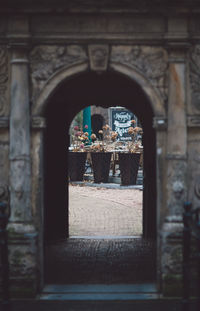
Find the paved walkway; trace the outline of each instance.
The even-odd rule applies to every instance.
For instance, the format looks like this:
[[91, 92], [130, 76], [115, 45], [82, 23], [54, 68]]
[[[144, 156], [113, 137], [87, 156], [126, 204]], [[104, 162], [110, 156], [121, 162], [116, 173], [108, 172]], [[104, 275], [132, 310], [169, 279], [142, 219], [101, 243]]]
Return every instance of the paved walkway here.
[[45, 250], [46, 258], [45, 269], [46, 267], [46, 283], [53, 284], [114, 284], [151, 283], [155, 282], [156, 273], [155, 264], [155, 244], [151, 241], [147, 241], [140, 238], [127, 239], [70, 239], [52, 244], [47, 246]]
[[[88, 239], [78, 237], [69, 239], [46, 246], [45, 253], [46, 283], [60, 285], [73, 284], [73, 288], [77, 286], [86, 286], [99, 283], [101, 287], [107, 284], [128, 284], [137, 284], [147, 282], [153, 282], [155, 279], [155, 245], [150, 241], [146, 241], [139, 238], [130, 238], [123, 239], [119, 237], [115, 239], [98, 239], [97, 235], [110, 235], [118, 234], [133, 235], [141, 233], [142, 205], [142, 191], [136, 190], [126, 191], [122, 190], [114, 191], [108, 191], [108, 189], [93, 189], [86, 187], [70, 187], [70, 219], [71, 217], [70, 233], [74, 235], [92, 235], [97, 237]], [[123, 300], [104, 301], [100, 299], [85, 301], [80, 298], [73, 301], [62, 301], [61, 295], [58, 294], [58, 301], [12, 301], [12, 311], [24, 311], [28, 309], [30, 311], [62, 311], [66, 310], [73, 311], [108, 311], [112, 310], [119, 311], [166, 311], [170, 310], [177, 311], [182, 311], [182, 303], [181, 299], [159, 299]], [[199, 310], [196, 303], [192, 302], [190, 310], [193, 311]], [[129, 219], [133, 225], [134, 229], [129, 224]], [[95, 218], [99, 221], [94, 222]]]
[[70, 236], [134, 236], [142, 234], [142, 191], [138, 189], [124, 189], [120, 188], [116, 189], [110, 189], [98, 187], [90, 187], [78, 185], [69, 185], [69, 228]]
[[65, 241], [57, 242], [46, 247], [46, 282], [52, 284], [111, 284], [153, 282], [155, 281], [155, 246], [154, 242], [141, 239], [142, 229], [142, 191], [137, 189], [111, 189], [96, 187], [77, 186], [69, 186], [70, 238]]

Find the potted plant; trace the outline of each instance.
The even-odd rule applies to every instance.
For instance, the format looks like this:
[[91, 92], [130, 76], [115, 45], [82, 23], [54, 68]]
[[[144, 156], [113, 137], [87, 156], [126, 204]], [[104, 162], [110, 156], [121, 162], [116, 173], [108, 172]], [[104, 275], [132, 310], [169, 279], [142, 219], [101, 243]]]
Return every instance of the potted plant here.
[[[88, 141], [89, 140], [88, 135], [90, 135], [86, 132], [84, 132], [77, 126], [75, 126], [73, 130], [72, 137], [72, 145], [71, 149], [68, 153], [68, 169], [69, 177], [70, 181], [82, 181], [85, 171], [85, 165], [86, 161], [87, 153], [85, 149], [85, 145]], [[86, 124], [85, 129], [87, 129], [87, 125]]]
[[97, 183], [104, 182], [104, 183], [108, 182], [109, 176], [111, 158], [112, 152], [111, 148], [112, 149], [111, 145], [114, 140], [116, 139], [117, 135], [117, 133], [113, 132], [110, 131], [110, 127], [106, 124], [99, 132], [101, 139], [97, 141], [96, 135], [92, 133], [91, 137], [90, 137], [93, 143], [90, 148], [91, 154], [92, 163], [94, 178], [94, 182]]
[[[135, 127], [131, 126], [128, 130], [128, 132], [132, 139], [132, 141], [127, 144], [127, 151], [123, 152], [124, 153], [119, 153], [119, 164], [121, 179], [121, 185], [135, 185], [137, 180], [138, 171], [140, 162], [141, 151], [141, 147], [140, 142], [137, 141], [137, 135], [142, 132], [142, 128], [138, 127]], [[134, 122], [136, 121], [132, 120], [132, 124], [136, 123]]]

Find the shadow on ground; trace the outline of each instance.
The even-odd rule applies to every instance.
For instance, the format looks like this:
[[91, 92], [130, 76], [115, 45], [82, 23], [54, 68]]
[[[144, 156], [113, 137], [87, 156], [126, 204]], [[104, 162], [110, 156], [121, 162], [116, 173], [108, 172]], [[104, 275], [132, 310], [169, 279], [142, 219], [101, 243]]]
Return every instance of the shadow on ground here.
[[[182, 305], [181, 300], [155, 300], [151, 301], [131, 301], [121, 302], [117, 301], [113, 302], [91, 302], [79, 301], [63, 302], [59, 301], [55, 302], [55, 301], [51, 302], [47, 301], [20, 301], [12, 302], [11, 307], [12, 307], [9, 311], [49, 311], [113, 311], [162, 311], [182, 311]], [[192, 302], [190, 307], [190, 311], [198, 311], [197, 307], [196, 302]]]
[[56, 243], [46, 246], [45, 253], [45, 282], [53, 284], [109, 284], [132, 283], [155, 282], [156, 273], [155, 258], [155, 244], [151, 241], [139, 238], [125, 239], [69, 239], [65, 241]]

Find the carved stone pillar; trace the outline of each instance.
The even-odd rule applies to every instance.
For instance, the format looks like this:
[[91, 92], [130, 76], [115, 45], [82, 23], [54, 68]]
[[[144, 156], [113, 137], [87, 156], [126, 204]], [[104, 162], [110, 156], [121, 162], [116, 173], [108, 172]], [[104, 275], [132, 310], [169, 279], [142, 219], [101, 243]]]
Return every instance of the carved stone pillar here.
[[31, 178], [30, 155], [30, 120], [29, 85], [27, 48], [15, 45], [11, 47], [11, 79], [10, 98], [11, 102], [10, 123], [10, 201], [11, 211], [10, 222], [8, 226], [9, 238], [10, 271], [11, 291], [11, 296], [17, 297], [23, 296], [25, 292], [27, 296], [35, 296], [36, 262], [36, 233], [32, 222], [31, 199]]
[[25, 51], [20, 49], [15, 49], [12, 51], [11, 68], [11, 103], [10, 126], [10, 175], [11, 197], [11, 202], [12, 208], [10, 220], [12, 222], [29, 222], [31, 219], [30, 196], [31, 185], [30, 184], [30, 123], [29, 100], [28, 66], [28, 62]]
[[182, 278], [182, 221], [183, 203], [187, 197], [186, 179], [187, 169], [187, 160], [186, 156], [187, 146], [187, 131], [186, 108], [186, 93], [187, 89], [186, 68], [186, 52], [185, 47], [174, 47], [169, 49], [169, 83], [168, 106], [168, 122], [167, 145], [167, 173], [166, 186], [167, 190], [166, 205], [166, 216], [162, 231], [162, 267], [163, 289], [164, 294], [169, 295], [176, 295], [181, 294]]
[[186, 74], [185, 53], [178, 50], [170, 50], [169, 75], [169, 89], [168, 112], [168, 134], [167, 149], [168, 171], [168, 199], [167, 204], [169, 216], [178, 216], [182, 215], [183, 202], [186, 197], [186, 191], [185, 187], [186, 183], [186, 162], [187, 140], [187, 132], [186, 109]]
[[200, 44], [192, 46], [189, 52], [189, 73], [190, 93], [190, 97], [188, 101], [188, 192], [189, 190], [188, 197], [189, 201], [192, 202], [193, 208], [200, 206], [200, 82]]

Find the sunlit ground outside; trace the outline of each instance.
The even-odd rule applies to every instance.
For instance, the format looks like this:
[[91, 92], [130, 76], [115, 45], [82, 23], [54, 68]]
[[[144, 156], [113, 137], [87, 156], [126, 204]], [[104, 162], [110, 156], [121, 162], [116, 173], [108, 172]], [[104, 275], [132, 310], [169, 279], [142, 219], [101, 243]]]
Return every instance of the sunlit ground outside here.
[[142, 200], [143, 192], [138, 189], [108, 189], [104, 188], [74, 185], [69, 185], [69, 232], [70, 236], [140, 236], [142, 233]]

